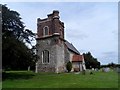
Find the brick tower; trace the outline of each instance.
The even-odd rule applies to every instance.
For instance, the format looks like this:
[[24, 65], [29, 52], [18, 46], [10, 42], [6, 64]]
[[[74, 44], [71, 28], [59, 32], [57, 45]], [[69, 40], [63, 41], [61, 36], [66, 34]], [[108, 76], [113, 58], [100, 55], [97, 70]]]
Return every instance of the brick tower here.
[[43, 19], [38, 18], [37, 21], [37, 39], [36, 37], [37, 45], [36, 43], [37, 50], [37, 54], [39, 57], [38, 61], [36, 65], [36, 68], [37, 72], [64, 72], [65, 68], [64, 55], [64, 23], [59, 20], [60, 16], [59, 18], [59, 11], [55, 10], [54, 10], [52, 14], [48, 14], [47, 16], [48, 16], [47, 18]]

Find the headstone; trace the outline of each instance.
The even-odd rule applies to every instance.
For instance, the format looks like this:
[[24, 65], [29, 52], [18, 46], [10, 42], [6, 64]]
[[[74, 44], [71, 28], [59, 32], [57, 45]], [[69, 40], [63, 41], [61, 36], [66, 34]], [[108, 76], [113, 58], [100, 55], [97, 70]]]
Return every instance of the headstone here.
[[108, 68], [103, 68], [102, 71], [105, 72], [109, 72], [110, 70], [110, 68], [106, 67]]
[[97, 68], [95, 68], [95, 71], [99, 71], [99, 69]]
[[120, 72], [120, 67], [117, 67], [116, 70], [119, 74]]
[[30, 71], [30, 66], [28, 66], [28, 71]]
[[94, 68], [91, 69], [94, 71]]

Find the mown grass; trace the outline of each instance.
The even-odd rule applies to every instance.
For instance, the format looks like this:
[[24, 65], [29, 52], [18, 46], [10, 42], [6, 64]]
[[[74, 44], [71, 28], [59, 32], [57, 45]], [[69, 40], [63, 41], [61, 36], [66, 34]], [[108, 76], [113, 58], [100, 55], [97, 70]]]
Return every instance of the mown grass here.
[[72, 73], [62, 73], [58, 74], [54, 73], [37, 73], [37, 74], [33, 72], [21, 71], [17, 72], [19, 71], [8, 71], [4, 76], [5, 79], [3, 79], [2, 86], [2, 88], [118, 88], [118, 73], [114, 72], [115, 71], [108, 72], [104, 73], [106, 72], [93, 72], [95, 73], [91, 75], [87, 72], [85, 75]]

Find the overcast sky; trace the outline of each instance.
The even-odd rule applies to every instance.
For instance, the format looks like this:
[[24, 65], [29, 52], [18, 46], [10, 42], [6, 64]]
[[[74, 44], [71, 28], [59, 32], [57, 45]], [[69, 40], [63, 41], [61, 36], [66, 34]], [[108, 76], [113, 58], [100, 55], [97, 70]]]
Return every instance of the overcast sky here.
[[34, 32], [36, 33], [37, 31], [37, 18], [46, 18], [48, 13], [49, 14], [52, 13], [53, 10], [59, 10], [60, 14], [60, 20], [64, 22], [65, 26], [65, 39], [72, 43], [79, 51], [81, 54], [86, 52], [90, 51], [94, 57], [98, 59], [101, 63], [102, 64], [107, 64], [112, 62], [114, 63], [118, 63], [118, 3], [116, 2], [91, 2], [66, 2], [55, 2], [57, 3], [51, 2], [35, 2], [37, 3], [33, 2], [16, 3], [10, 2], [5, 4], [7, 4], [7, 5], [10, 9], [15, 10], [19, 12], [22, 18], [22, 21], [25, 23], [26, 27], [26, 28], [30, 29]]

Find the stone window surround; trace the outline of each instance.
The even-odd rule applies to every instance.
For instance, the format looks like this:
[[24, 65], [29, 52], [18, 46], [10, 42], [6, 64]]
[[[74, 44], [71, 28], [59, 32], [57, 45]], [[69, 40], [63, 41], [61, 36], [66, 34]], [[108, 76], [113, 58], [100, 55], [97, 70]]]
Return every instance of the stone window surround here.
[[[50, 60], [49, 62], [50, 58], [50, 54], [49, 50], [43, 50], [42, 53], [42, 64], [50, 64]], [[44, 55], [43, 52], [44, 52], [47, 51], [48, 53], [48, 61], [46, 62], [43, 61], [44, 57], [43, 59]]]

